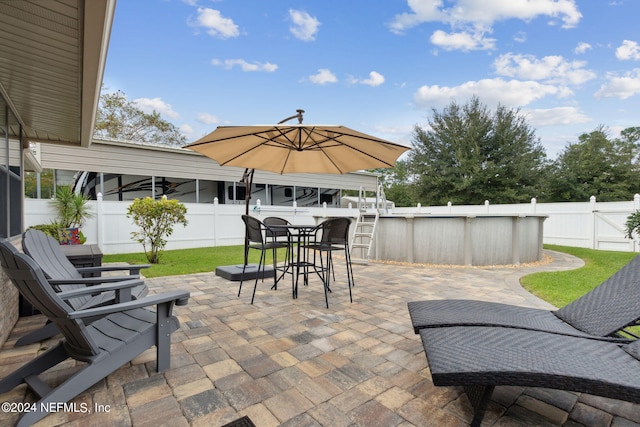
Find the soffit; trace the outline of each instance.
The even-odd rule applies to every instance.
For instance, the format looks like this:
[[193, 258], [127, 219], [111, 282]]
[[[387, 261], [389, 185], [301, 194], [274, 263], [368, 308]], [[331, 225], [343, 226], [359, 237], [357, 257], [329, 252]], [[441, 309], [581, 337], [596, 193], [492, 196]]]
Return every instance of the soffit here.
[[21, 1], [0, 1], [0, 89], [16, 111], [28, 140], [69, 143], [88, 146], [91, 141], [114, 8], [116, 0], [25, 0]]

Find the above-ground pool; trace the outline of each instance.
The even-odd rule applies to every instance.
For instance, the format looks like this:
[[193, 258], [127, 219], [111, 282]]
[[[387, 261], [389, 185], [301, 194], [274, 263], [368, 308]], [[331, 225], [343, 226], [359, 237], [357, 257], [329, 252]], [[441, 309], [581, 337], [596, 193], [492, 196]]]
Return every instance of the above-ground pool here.
[[[543, 225], [546, 215], [509, 215], [489, 214], [461, 215], [449, 214], [445, 215], [380, 215], [378, 222], [374, 242], [371, 252], [371, 259], [415, 263], [482, 266], [491, 265], [505, 265], [536, 262], [542, 259]], [[353, 257], [361, 256], [354, 252]]]

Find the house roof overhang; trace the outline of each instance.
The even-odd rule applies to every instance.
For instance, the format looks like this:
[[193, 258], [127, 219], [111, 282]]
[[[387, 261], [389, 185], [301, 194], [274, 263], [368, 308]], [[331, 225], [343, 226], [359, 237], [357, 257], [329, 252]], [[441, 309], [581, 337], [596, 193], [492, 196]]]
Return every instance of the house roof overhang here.
[[[0, 93], [10, 105], [23, 129], [23, 143], [26, 149], [29, 142], [61, 143], [87, 147], [91, 144], [116, 0], [27, 0], [19, 1], [0, 2]], [[13, 136], [17, 136], [17, 129], [12, 129]]]

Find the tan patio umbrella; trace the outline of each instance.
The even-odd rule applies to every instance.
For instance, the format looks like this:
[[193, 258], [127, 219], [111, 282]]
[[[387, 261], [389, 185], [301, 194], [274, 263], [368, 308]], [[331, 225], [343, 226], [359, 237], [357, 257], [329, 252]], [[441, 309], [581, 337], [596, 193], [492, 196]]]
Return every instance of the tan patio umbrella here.
[[[245, 212], [248, 216], [254, 169], [284, 174], [289, 173], [319, 173], [340, 174], [364, 169], [393, 167], [398, 157], [409, 148], [338, 125], [302, 125], [304, 110], [297, 110], [297, 114], [287, 118], [274, 125], [218, 126], [215, 131], [184, 147], [198, 152], [216, 161], [222, 166], [246, 167], [242, 180], [246, 183]], [[298, 118], [298, 124], [284, 124], [284, 122]], [[245, 265], [247, 264], [246, 253], [247, 238], [245, 241]]]
[[321, 173], [340, 174], [364, 169], [393, 167], [398, 157], [409, 148], [338, 125], [277, 124], [277, 125], [231, 126], [221, 126], [202, 138], [185, 147], [198, 152], [216, 161], [222, 166], [235, 166], [279, 173]]

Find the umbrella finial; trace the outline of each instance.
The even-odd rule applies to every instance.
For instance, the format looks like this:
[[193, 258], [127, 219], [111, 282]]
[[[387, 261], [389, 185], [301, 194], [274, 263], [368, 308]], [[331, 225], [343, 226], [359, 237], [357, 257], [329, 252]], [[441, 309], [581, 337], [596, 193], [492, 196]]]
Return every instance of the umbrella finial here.
[[298, 114], [297, 113], [297, 117], [300, 125], [303, 121], [303, 114], [305, 111], [301, 109], [298, 109], [296, 110]]

